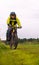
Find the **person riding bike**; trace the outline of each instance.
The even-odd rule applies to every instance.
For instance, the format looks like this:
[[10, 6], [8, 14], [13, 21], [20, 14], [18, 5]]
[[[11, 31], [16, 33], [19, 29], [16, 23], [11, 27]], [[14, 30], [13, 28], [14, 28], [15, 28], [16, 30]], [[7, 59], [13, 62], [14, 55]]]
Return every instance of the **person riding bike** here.
[[[7, 20], [8, 30], [7, 29], [6, 40], [9, 41], [10, 41], [11, 36], [11, 32], [12, 28], [11, 30], [10, 26], [14, 27], [18, 27], [16, 26], [21, 27], [22, 27], [20, 21], [16, 15], [16, 13], [15, 12], [11, 12], [10, 15]], [[17, 34], [17, 30], [15, 30], [16, 36]]]

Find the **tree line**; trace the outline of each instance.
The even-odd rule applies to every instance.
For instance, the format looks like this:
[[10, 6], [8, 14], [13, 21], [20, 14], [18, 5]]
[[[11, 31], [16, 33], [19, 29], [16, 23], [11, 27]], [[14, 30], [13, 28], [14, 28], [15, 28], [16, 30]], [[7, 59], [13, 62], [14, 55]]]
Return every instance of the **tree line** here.
[[[18, 38], [18, 42], [20, 43], [29, 42], [38, 42], [39, 44], [39, 38], [35, 39], [36, 38], [28, 38], [30, 39], [24, 38], [22, 39]], [[7, 41], [5, 40], [1, 40], [0, 38], [0, 41], [5, 42]]]
[[25, 38], [21, 39], [19, 37], [18, 42], [22, 43], [27, 42], [39, 42], [39, 38], [35, 39], [36, 38], [28, 38], [30, 39]]

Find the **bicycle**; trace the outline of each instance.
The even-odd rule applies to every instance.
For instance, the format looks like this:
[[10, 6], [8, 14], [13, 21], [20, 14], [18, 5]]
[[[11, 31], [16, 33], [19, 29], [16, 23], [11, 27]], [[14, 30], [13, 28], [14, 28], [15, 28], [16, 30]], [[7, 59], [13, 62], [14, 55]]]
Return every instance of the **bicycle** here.
[[18, 38], [17, 33], [17, 29], [20, 29], [22, 27], [10, 27], [12, 28], [11, 33], [10, 44], [10, 46], [11, 50], [13, 45], [14, 45], [14, 49], [16, 49], [18, 45]]

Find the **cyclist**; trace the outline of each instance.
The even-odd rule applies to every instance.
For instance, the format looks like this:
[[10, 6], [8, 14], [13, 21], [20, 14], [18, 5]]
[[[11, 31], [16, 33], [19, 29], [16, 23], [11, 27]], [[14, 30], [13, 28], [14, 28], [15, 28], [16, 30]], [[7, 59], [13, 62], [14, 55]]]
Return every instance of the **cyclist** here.
[[[6, 40], [9, 41], [10, 41], [11, 33], [11, 32], [12, 29], [8, 27], [10, 27], [10, 26], [14, 27], [18, 27], [16, 26], [21, 27], [22, 27], [20, 21], [17, 17], [15, 12], [11, 12], [10, 15], [7, 20], [8, 30], [7, 29]], [[17, 30], [15, 32], [17, 35]]]

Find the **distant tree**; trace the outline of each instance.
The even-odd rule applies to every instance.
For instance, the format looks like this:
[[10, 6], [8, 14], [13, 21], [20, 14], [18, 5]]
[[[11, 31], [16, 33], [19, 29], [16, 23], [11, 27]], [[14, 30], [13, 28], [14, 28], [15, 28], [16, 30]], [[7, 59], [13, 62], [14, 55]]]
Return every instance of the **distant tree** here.
[[37, 42], [39, 42], [39, 38], [37, 38]]

